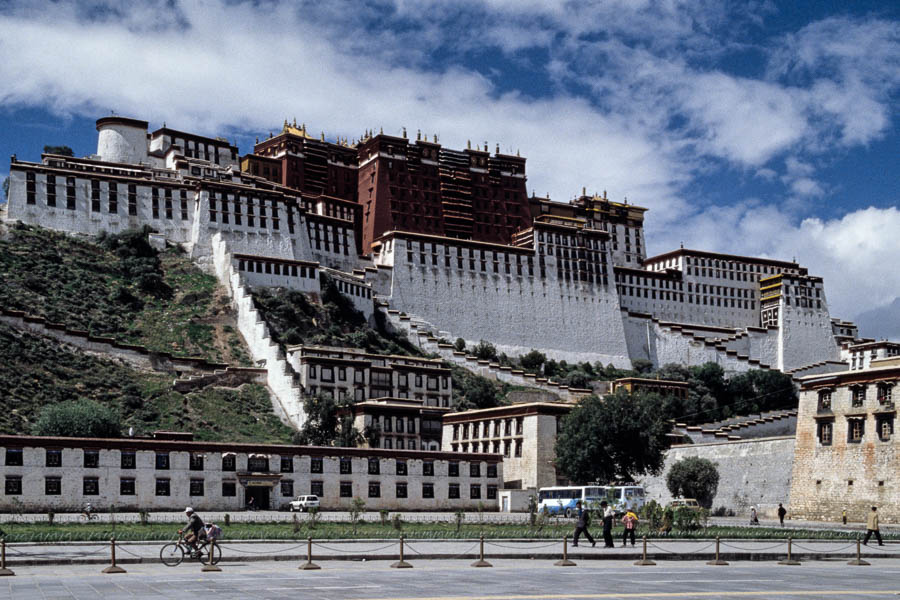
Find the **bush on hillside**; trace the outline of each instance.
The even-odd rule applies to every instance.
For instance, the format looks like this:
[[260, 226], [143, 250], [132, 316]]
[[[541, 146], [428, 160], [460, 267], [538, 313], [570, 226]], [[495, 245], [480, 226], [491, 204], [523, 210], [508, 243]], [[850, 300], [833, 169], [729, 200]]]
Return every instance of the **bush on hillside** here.
[[118, 413], [112, 409], [99, 403], [86, 399], [74, 400], [44, 407], [33, 427], [34, 435], [70, 437], [119, 437], [121, 433], [121, 419]]

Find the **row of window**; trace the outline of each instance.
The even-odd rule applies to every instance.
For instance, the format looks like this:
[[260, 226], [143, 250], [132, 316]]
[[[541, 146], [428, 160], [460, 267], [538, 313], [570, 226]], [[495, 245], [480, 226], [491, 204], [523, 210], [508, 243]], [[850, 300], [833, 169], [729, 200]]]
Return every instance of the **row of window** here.
[[[718, 297], [687, 294], [687, 304], [693, 304], [709, 306], [728, 307], [749, 310], [755, 310], [756, 301], [737, 298], [726, 298]], [[617, 286], [617, 291], [620, 295], [641, 297], [654, 300], [658, 299], [662, 301], [671, 301], [685, 303], [685, 293], [673, 292], [660, 290], [657, 298], [657, 290], [653, 289], [649, 289], [635, 288], [631, 286], [621, 286]]]
[[[44, 494], [48, 496], [62, 496], [62, 478], [58, 476], [46, 476], [44, 480]], [[10, 496], [23, 495], [22, 476], [5, 476], [5, 495]], [[82, 496], [100, 496], [99, 477], [82, 477]], [[119, 481], [119, 496], [135, 496], [137, 487], [135, 478], [121, 477]], [[166, 497], [171, 495], [171, 480], [166, 478], [156, 478], [155, 483], [155, 496]], [[203, 497], [205, 493], [205, 481], [201, 479], [190, 479], [189, 493], [190, 497]], [[237, 497], [237, 483], [234, 481], [222, 481], [221, 497]], [[295, 496], [294, 480], [285, 480], [280, 482], [280, 493], [282, 497], [290, 498]], [[343, 480], [339, 485], [339, 498], [353, 498], [353, 482]], [[310, 481], [310, 493], [326, 499], [325, 486], [323, 481]], [[381, 498], [381, 482], [371, 480], [368, 484], [368, 498]], [[408, 498], [408, 482], [395, 482], [395, 497], [401, 499]], [[482, 499], [482, 484], [469, 484], [469, 499]], [[434, 498], [434, 483], [425, 481], [422, 485], [422, 497], [428, 499]], [[460, 484], [451, 482], [448, 486], [448, 499], [460, 499]], [[486, 485], [486, 500], [496, 500], [498, 485]]]
[[315, 279], [317, 276], [317, 268], [313, 266], [307, 266], [254, 260], [249, 260], [239, 259], [238, 271], [261, 273]]
[[[151, 207], [153, 219], [160, 219], [163, 213], [166, 220], [173, 220], [175, 216], [175, 208], [172, 188], [163, 188], [163, 204], [160, 203], [160, 188], [151, 187]], [[106, 182], [107, 214], [119, 214], [119, 182]], [[101, 196], [101, 180], [91, 179], [91, 212], [96, 213], [102, 212]], [[57, 189], [56, 176], [47, 174], [46, 189], [46, 203], [48, 207], [57, 207]], [[138, 216], [137, 184], [127, 184], [127, 212], [129, 216]], [[66, 210], [76, 210], [76, 177], [66, 177]], [[29, 171], [26, 175], [26, 203], [32, 205], [36, 204], [36, 178], [35, 173]], [[189, 219], [187, 190], [181, 189], [179, 193], [180, 220], [185, 221]]]
[[[896, 384], [895, 382], [880, 382], [875, 385], [876, 393], [876, 399], [881, 406], [893, 403], [893, 389]], [[864, 406], [867, 399], [868, 385], [855, 385], [849, 387], [850, 391], [850, 405], [854, 408], [859, 408]], [[818, 391], [818, 410], [832, 410], [832, 405], [833, 389], [823, 389]]]
[[340, 227], [333, 226], [315, 222], [311, 219], [306, 219], [307, 231], [310, 241], [315, 247], [316, 250], [322, 250], [324, 245], [325, 252], [332, 252], [349, 256], [350, 252], [349, 240], [350, 238], [350, 230]]
[[[471, 427], [471, 438], [501, 437], [501, 429], [503, 436], [512, 436], [513, 424], [515, 424], [515, 435], [523, 435], [524, 427], [524, 417], [517, 417], [519, 418], [496, 419], [492, 421], [484, 421], [480, 423], [475, 423], [453, 424], [453, 440], [461, 439], [466, 440], [470, 438], [470, 425]], [[491, 425], [493, 425], [493, 436], [490, 435]]]
[[[512, 455], [518, 458], [522, 456], [523, 441], [520, 438], [515, 440], [495, 440], [492, 442], [487, 441], [481, 442], [481, 453], [485, 453], [502, 454], [508, 458]], [[475, 441], [470, 444], [466, 443], [458, 444], [454, 443], [450, 446], [453, 452], [459, 451], [464, 452], [479, 453], [479, 442]]]
[[[347, 381], [347, 368], [342, 366], [336, 368], [329, 365], [323, 365], [309, 364], [307, 369], [308, 379], [331, 383], [335, 382], [335, 375], [338, 382]], [[422, 373], [415, 373], [414, 378], [414, 386], [421, 388], [424, 382], [427, 391], [437, 391], [439, 382], [441, 389], [447, 390], [450, 385], [450, 378], [446, 376], [427, 375], [423, 377]], [[376, 371], [370, 371], [370, 384], [378, 386], [393, 386], [392, 373]], [[405, 372], [397, 372], [397, 386], [401, 388], [409, 388], [409, 374]], [[355, 384], [364, 384], [366, 369], [355, 368], [353, 372]]]
[[[269, 457], [249, 456], [248, 461], [248, 472], [269, 472]], [[5, 459], [5, 466], [23, 466], [23, 448], [6, 448]], [[45, 449], [45, 467], [62, 467], [62, 449]], [[85, 449], [83, 453], [83, 468], [99, 468], [99, 450]], [[120, 451], [120, 469], [136, 469], [136, 453], [132, 451]], [[205, 468], [205, 457], [201, 454], [192, 453], [190, 457], [189, 470], [202, 472]], [[157, 452], [155, 456], [155, 466], [157, 470], [170, 470], [170, 453]], [[294, 473], [294, 456], [281, 456], [280, 461], [280, 473]], [[221, 471], [230, 472], [236, 471], [236, 455], [223, 455]], [[341, 457], [339, 463], [340, 474], [351, 474], [353, 470], [352, 458]], [[323, 473], [323, 457], [310, 457], [310, 473]], [[381, 472], [381, 458], [368, 458], [368, 474], [377, 474]], [[403, 459], [393, 459], [396, 475], [407, 475], [407, 461]], [[423, 476], [434, 476], [434, 461], [423, 461]], [[448, 475], [453, 477], [459, 476], [459, 462], [451, 460], [448, 464]], [[470, 464], [470, 477], [481, 477], [481, 463], [473, 462]], [[497, 464], [487, 464], [486, 477], [497, 477]]]
[[[875, 414], [876, 434], [880, 441], [886, 442], [891, 440], [894, 430], [894, 414]], [[847, 417], [847, 443], [861, 443], [864, 438], [866, 417]], [[822, 420], [817, 423], [817, 434], [820, 445], [827, 446], [832, 444], [834, 432], [834, 420]]]

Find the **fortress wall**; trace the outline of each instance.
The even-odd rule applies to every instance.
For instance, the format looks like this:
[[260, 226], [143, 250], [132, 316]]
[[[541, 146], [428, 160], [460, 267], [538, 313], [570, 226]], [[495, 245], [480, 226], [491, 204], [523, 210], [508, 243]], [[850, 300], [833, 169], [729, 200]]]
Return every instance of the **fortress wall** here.
[[[556, 280], [554, 268], [548, 267], [546, 278], [502, 274], [477, 270], [450, 268], [420, 264], [418, 248], [413, 254], [413, 263], [407, 261], [407, 240], [396, 238], [389, 258], [381, 264], [393, 264], [393, 276], [390, 301], [392, 307], [417, 316], [472, 343], [489, 339], [499, 351], [515, 357], [536, 348], [556, 359], [611, 363], [621, 367], [628, 366], [627, 349], [616, 293], [609, 287]], [[444, 251], [439, 243], [438, 255]]]
[[[215, 209], [210, 209], [210, 190], [203, 189], [198, 194], [197, 213], [193, 223], [191, 258], [203, 266], [211, 267], [213, 260], [213, 236], [220, 235], [231, 253], [257, 255], [263, 257], [274, 258], [308, 260], [308, 257], [295, 256], [295, 244], [300, 247], [304, 246], [303, 239], [296, 240], [304, 235], [304, 228], [300, 226], [299, 214], [295, 211], [289, 212], [284, 202], [275, 202], [273, 216], [273, 204], [267, 200], [265, 221], [261, 221], [259, 202], [263, 196], [253, 196], [254, 204], [253, 226], [249, 224], [248, 216], [247, 196], [240, 195], [241, 224], [235, 223], [235, 200], [229, 201], [227, 223], [223, 222], [224, 214], [222, 198], [216, 200]], [[294, 221], [294, 233], [290, 234], [289, 215]]]
[[320, 294], [319, 270], [318, 265], [310, 263], [300, 264], [288, 264], [278, 261], [268, 261], [261, 258], [241, 258], [232, 258], [232, 269], [242, 274], [244, 282], [252, 287], [281, 287], [313, 294]]
[[792, 465], [794, 450], [794, 436], [674, 446], [667, 452], [664, 469], [660, 475], [643, 478], [641, 482], [645, 487], [647, 498], [665, 504], [671, 501], [672, 497], [667, 488], [665, 477], [673, 464], [684, 458], [694, 456], [708, 459], [717, 463], [720, 478], [717, 492], [713, 502], [713, 508], [722, 506], [735, 510], [739, 515], [748, 514], [750, 506], [756, 506], [761, 516], [775, 517], [778, 503], [782, 503], [792, 512], [788, 502], [791, 485]]
[[355, 235], [352, 223], [329, 218], [324, 218], [314, 214], [306, 214], [301, 218], [299, 229], [303, 230], [303, 236], [297, 236], [295, 244], [296, 249], [295, 253], [297, 257], [304, 256], [308, 260], [318, 262], [331, 268], [341, 270], [349, 273], [358, 268], [360, 261], [357, 257]]
[[195, 372], [207, 372], [228, 367], [227, 363], [214, 363], [198, 357], [177, 357], [167, 353], [152, 352], [143, 346], [123, 343], [111, 338], [91, 335], [87, 332], [67, 329], [62, 325], [47, 322], [44, 318], [26, 315], [24, 312], [0, 308], [0, 321], [20, 330], [28, 331], [39, 336], [50, 337], [76, 348], [88, 354], [108, 359], [116, 359], [139, 369], [175, 373], [180, 371]]
[[299, 388], [294, 384], [293, 371], [288, 364], [278, 344], [272, 341], [267, 325], [260, 317], [253, 305], [253, 301], [240, 273], [235, 272], [232, 265], [232, 258], [227, 247], [227, 243], [222, 236], [218, 235], [212, 238], [215, 271], [219, 280], [229, 292], [236, 308], [238, 329], [246, 341], [253, 359], [259, 364], [263, 364], [268, 371], [267, 384], [274, 397], [273, 408], [282, 420], [291, 426], [299, 429], [306, 420]]
[[[65, 171], [65, 175], [46, 174], [30, 169], [35, 175], [35, 204], [27, 204], [26, 181], [26, 170], [14, 162], [10, 170], [9, 183], [10, 187], [7, 219], [63, 232], [93, 236], [102, 232], [116, 233], [149, 225], [173, 242], [182, 243], [190, 241], [194, 211], [194, 192], [186, 187], [158, 182], [135, 183], [136, 215], [129, 215], [129, 203], [128, 184], [124, 181], [117, 183], [116, 213], [110, 214], [108, 185], [119, 180], [111, 177], [91, 176], [74, 171]], [[47, 177], [56, 178], [56, 199], [54, 208], [47, 205]], [[73, 209], [68, 208], [67, 189], [67, 176], [75, 177], [75, 205]], [[92, 179], [100, 182], [100, 210], [96, 212], [92, 196]], [[172, 196], [172, 218], [167, 218], [165, 195], [165, 189], [170, 189]], [[152, 188], [158, 189], [158, 212], [154, 219]], [[186, 198], [186, 219], [181, 210], [181, 194], [183, 190]]]
[[774, 365], [783, 371], [826, 360], [835, 361], [840, 360], [840, 351], [833, 334], [831, 322], [827, 309], [817, 309], [792, 306], [786, 306], [782, 300], [780, 311], [780, 324], [779, 333], [781, 349], [780, 361]]

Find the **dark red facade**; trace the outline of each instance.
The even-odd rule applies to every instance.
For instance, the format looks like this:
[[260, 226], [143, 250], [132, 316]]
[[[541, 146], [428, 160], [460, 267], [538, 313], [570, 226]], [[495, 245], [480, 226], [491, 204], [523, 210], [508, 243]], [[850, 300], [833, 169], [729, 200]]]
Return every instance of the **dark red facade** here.
[[532, 221], [526, 194], [525, 159], [517, 156], [493, 155], [486, 151], [470, 149], [459, 151], [444, 148], [437, 143], [421, 140], [411, 143], [407, 139], [380, 134], [358, 143], [359, 177], [359, 201], [363, 208], [363, 247], [365, 252], [373, 241], [388, 231], [397, 230], [495, 243], [509, 244], [516, 230], [529, 226]]

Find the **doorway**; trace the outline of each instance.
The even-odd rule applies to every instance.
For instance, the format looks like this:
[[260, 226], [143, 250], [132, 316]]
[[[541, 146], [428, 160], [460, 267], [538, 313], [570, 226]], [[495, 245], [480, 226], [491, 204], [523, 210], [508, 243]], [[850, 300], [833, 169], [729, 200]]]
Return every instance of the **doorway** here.
[[251, 506], [250, 501], [252, 497], [253, 502], [252, 505], [256, 510], [269, 510], [270, 487], [266, 486], [249, 486], [245, 488], [245, 507]]

